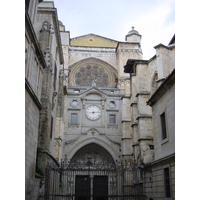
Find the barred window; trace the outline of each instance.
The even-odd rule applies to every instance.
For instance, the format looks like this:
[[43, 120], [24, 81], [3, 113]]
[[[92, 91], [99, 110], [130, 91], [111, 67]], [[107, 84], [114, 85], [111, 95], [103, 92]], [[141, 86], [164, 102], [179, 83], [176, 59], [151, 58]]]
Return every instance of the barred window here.
[[71, 124], [77, 124], [78, 120], [78, 116], [77, 113], [71, 113]]
[[165, 116], [165, 112], [160, 115], [161, 123], [161, 127], [162, 139], [163, 139], [167, 138], [166, 127], [166, 121]]
[[110, 114], [109, 117], [109, 124], [116, 124], [116, 116], [114, 114]]

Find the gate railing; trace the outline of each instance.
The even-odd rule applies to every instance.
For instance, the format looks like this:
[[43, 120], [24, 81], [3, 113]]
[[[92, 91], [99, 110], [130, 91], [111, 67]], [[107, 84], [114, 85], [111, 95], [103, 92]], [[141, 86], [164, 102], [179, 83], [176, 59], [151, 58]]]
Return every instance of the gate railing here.
[[[84, 161], [78, 161], [74, 160], [70, 161], [62, 161], [59, 167], [49, 163], [46, 169], [45, 184], [45, 199], [50, 200], [58, 199], [61, 200], [65, 199], [70, 200], [131, 200], [144, 199], [144, 194], [143, 196], [141, 190], [136, 190], [135, 184], [141, 182], [141, 172], [135, 163], [129, 161], [125, 161], [122, 163], [118, 162], [98, 161], [93, 161], [92, 163], [90, 159]], [[85, 196], [81, 194], [80, 190], [77, 189], [76, 177], [81, 177], [89, 177], [90, 181], [89, 185], [89, 192]], [[106, 183], [104, 184], [107, 189], [101, 191], [106, 191], [101, 195], [95, 196], [94, 192], [94, 181], [95, 177], [102, 177], [102, 176], [106, 177]], [[99, 190], [100, 194], [101, 194], [100, 188]]]

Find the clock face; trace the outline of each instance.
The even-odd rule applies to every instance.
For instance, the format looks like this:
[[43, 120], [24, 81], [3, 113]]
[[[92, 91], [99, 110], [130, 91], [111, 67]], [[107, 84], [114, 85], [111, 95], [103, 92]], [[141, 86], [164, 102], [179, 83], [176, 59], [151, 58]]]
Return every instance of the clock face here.
[[99, 119], [101, 115], [101, 111], [99, 107], [97, 106], [89, 106], [86, 110], [86, 114], [87, 118], [91, 120], [95, 120]]

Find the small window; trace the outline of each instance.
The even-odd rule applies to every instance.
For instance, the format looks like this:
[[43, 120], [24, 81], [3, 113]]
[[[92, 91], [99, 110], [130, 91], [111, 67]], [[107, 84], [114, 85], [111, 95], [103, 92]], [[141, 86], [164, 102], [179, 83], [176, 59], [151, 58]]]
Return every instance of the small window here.
[[76, 100], [72, 100], [72, 101], [71, 105], [75, 107], [78, 105], [78, 101]]
[[53, 117], [51, 115], [51, 124], [50, 137], [52, 140], [53, 130]]
[[54, 71], [54, 83], [53, 81], [54, 90], [56, 90], [56, 86], [57, 76], [57, 67], [55, 62]]
[[110, 114], [109, 117], [109, 124], [116, 124], [116, 116], [114, 114]]
[[75, 94], [80, 93], [80, 90], [76, 89], [74, 89], [74, 93], [77, 93]]
[[165, 116], [165, 112], [160, 115], [161, 123], [161, 127], [162, 139], [165, 140], [163, 139], [167, 138], [166, 127], [166, 121]]
[[110, 101], [109, 103], [109, 107], [114, 108], [115, 106], [115, 102], [114, 101]]
[[170, 179], [169, 168], [164, 168], [164, 181], [165, 193], [165, 197], [171, 197], [170, 186]]
[[77, 124], [78, 120], [78, 117], [77, 113], [72, 113], [71, 116], [71, 124]]

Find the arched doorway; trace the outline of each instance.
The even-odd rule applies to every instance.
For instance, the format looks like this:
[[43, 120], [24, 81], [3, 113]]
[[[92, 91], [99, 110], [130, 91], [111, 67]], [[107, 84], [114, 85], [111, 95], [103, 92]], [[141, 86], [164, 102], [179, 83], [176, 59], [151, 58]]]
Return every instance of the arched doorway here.
[[114, 189], [116, 193], [118, 188], [110, 186], [109, 181], [114, 180], [116, 165], [112, 157], [108, 151], [101, 146], [95, 143], [90, 143], [81, 148], [76, 152], [71, 160], [69, 166], [75, 169], [78, 169], [78, 173], [73, 174], [75, 182], [75, 200], [90, 200], [91, 197], [95, 200], [99, 199], [104, 200], [108, 199], [109, 192], [110, 194]]
[[90, 162], [95, 163], [99, 162], [104, 161], [112, 163], [113, 162], [114, 164], [114, 161], [112, 157], [108, 151], [106, 149], [99, 145], [95, 143], [90, 143], [92, 144], [88, 144], [78, 150], [75, 154], [72, 159], [72, 161], [76, 160], [78, 162], [83, 161], [90, 160]]
[[72, 159], [63, 161], [59, 167], [51, 166], [46, 169], [46, 176], [45, 185], [46, 189], [45, 191], [47, 199], [50, 197], [62, 197], [66, 199], [79, 200], [105, 200], [116, 199], [118, 200], [127, 197], [131, 199], [143, 197], [142, 195], [136, 194], [137, 192], [134, 187], [134, 181], [137, 177], [138, 171], [135, 167], [134, 163], [127, 161], [122, 163], [115, 161], [109, 152], [105, 148], [100, 145], [96, 143], [89, 143], [82, 147], [74, 153]]

